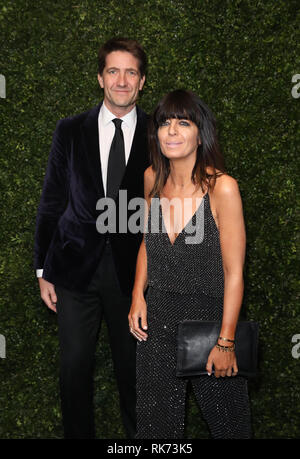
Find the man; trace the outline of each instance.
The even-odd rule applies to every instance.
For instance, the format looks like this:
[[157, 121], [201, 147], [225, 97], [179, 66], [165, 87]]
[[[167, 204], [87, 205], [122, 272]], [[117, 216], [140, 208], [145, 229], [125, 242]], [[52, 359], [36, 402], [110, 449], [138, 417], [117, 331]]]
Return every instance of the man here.
[[[93, 363], [97, 338], [102, 318], [106, 320], [120, 397], [121, 413], [127, 437], [133, 438], [135, 433], [135, 341], [128, 330], [128, 319], [137, 253], [142, 237], [141, 233], [134, 234], [122, 231], [103, 234], [97, 231], [96, 222], [100, 212], [96, 209], [98, 200], [107, 196], [116, 202], [116, 215], [121, 211], [126, 215], [125, 208], [119, 209], [120, 205], [126, 206], [130, 199], [143, 196], [143, 174], [148, 165], [146, 132], [147, 116], [136, 104], [139, 92], [144, 86], [147, 60], [144, 51], [136, 41], [128, 39], [111, 39], [100, 48], [98, 59], [98, 81], [104, 92], [104, 100], [97, 106], [82, 114], [61, 120], [57, 124], [55, 131], [38, 212], [35, 242], [35, 261], [42, 299], [50, 309], [57, 312], [61, 360], [60, 375], [61, 399], [65, 438], [93, 438], [95, 434], [93, 412]], [[127, 203], [120, 199], [119, 190], [127, 195]]]

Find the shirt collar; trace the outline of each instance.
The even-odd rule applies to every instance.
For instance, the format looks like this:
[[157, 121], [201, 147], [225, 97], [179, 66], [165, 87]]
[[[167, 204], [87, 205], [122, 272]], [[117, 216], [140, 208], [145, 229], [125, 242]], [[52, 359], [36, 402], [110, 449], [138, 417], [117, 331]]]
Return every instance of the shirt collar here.
[[[110, 111], [106, 106], [104, 102], [103, 103], [101, 107], [99, 115], [102, 123], [105, 126], [113, 120], [117, 117], [112, 113]], [[137, 118], [136, 107], [134, 107], [131, 111], [121, 118], [126, 125], [130, 128], [134, 128], [136, 123]]]

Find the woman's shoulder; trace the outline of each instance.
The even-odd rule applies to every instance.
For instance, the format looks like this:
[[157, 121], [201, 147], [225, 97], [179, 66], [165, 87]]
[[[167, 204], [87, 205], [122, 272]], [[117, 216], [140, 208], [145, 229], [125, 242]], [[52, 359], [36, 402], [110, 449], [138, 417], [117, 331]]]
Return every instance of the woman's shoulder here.
[[155, 173], [151, 165], [144, 171], [144, 191], [146, 199], [148, 199], [151, 191], [153, 189], [155, 181]]
[[153, 179], [153, 181], [155, 177], [155, 173], [151, 164], [149, 167], [145, 169], [144, 174], [144, 178], [151, 179]]
[[144, 172], [144, 181], [145, 185], [149, 187], [153, 187], [155, 180], [155, 173], [152, 167], [153, 166], [149, 166]]
[[219, 227], [221, 219], [224, 218], [228, 221], [228, 218], [232, 218], [232, 215], [240, 214], [240, 212], [242, 209], [242, 202], [238, 184], [237, 180], [231, 176], [226, 173], [221, 173], [216, 178], [215, 185], [211, 191], [209, 191], [211, 209], [214, 216], [217, 222], [217, 226]]
[[239, 192], [239, 188], [237, 180], [231, 176], [226, 173], [221, 173], [223, 172], [216, 171], [216, 178], [214, 186], [212, 193], [216, 198], [221, 197], [226, 197], [235, 196], [240, 193]]

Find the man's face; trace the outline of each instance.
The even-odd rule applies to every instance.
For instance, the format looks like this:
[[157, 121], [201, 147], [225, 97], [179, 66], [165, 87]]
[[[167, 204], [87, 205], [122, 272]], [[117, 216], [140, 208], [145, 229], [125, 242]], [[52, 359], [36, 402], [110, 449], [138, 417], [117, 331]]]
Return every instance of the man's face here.
[[107, 55], [104, 69], [102, 75], [98, 74], [98, 80], [100, 85], [104, 90], [104, 100], [108, 109], [117, 116], [124, 115], [130, 111], [134, 106], [138, 97], [138, 93], [142, 89], [145, 80], [145, 76], [141, 77], [139, 70], [138, 60], [131, 54], [125, 51], [114, 51]]

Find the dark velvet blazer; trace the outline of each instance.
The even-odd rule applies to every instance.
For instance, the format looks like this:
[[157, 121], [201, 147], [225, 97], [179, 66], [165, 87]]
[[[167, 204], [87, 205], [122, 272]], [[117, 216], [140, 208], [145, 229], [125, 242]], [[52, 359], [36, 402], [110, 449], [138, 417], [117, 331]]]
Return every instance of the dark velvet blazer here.
[[[101, 211], [95, 209], [97, 201], [104, 196], [99, 149], [98, 116], [101, 104], [82, 114], [60, 120], [57, 124], [53, 137], [36, 223], [34, 269], [43, 269], [43, 278], [56, 285], [78, 291], [85, 291], [100, 261], [105, 242], [106, 236], [97, 232], [96, 221]], [[147, 115], [137, 106], [137, 124], [130, 154], [120, 189], [127, 190], [128, 201], [133, 198], [144, 196], [143, 181], [144, 170], [149, 166], [147, 146]], [[134, 234], [128, 232], [109, 234], [121, 289], [126, 294], [130, 294], [133, 286], [137, 254], [142, 238], [142, 233]], [[116, 203], [118, 215], [118, 198]]]

